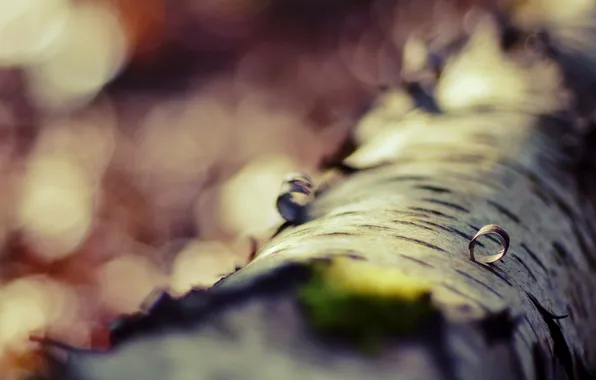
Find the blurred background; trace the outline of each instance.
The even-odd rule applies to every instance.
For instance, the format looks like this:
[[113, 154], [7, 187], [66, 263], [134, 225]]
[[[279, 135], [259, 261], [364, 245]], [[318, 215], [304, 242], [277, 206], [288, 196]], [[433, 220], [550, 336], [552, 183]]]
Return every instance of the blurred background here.
[[22, 379], [43, 367], [29, 336], [47, 337], [79, 347], [100, 349], [108, 345], [107, 324], [119, 314], [136, 311], [156, 286], [180, 295], [194, 286], [207, 287], [246, 262], [253, 246], [250, 237], [264, 238], [281, 223], [274, 203], [285, 173], [299, 171], [312, 173], [342, 146], [357, 119], [383, 87], [399, 84], [406, 69], [417, 68], [417, 57], [427, 53], [414, 42], [408, 42], [409, 58], [404, 62], [402, 49], [412, 29], [437, 46], [447, 46], [464, 33], [472, 4], [489, 6], [497, 1], [461, 0], [452, 3], [438, 0], [396, 1], [349, 0], [0, 0], [0, 357], [2, 380]]

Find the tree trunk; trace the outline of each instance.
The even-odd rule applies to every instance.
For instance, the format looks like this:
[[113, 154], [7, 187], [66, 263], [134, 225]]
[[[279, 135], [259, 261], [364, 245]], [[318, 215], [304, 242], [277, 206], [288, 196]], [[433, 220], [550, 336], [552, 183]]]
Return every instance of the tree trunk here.
[[[361, 127], [376, 130], [344, 163], [340, 178], [321, 187], [308, 209], [307, 222], [284, 229], [260, 249], [254, 261], [206, 291], [194, 291], [176, 301], [164, 293], [145, 313], [121, 320], [113, 333], [115, 348], [106, 353], [73, 351], [59, 372], [68, 379], [86, 380], [233, 379], [560, 379], [589, 378], [596, 368], [596, 328], [590, 317], [596, 310], [596, 215], [581, 192], [574, 175], [575, 152], [572, 119], [561, 93], [557, 68], [541, 58], [528, 63], [527, 54], [515, 51], [503, 57], [490, 30], [482, 30], [470, 41], [468, 48], [446, 67], [435, 92], [441, 113], [411, 112], [396, 115], [396, 104], [379, 102], [361, 122]], [[397, 277], [423, 279], [430, 289], [433, 316], [402, 332], [373, 355], [363, 353], [340, 338], [329, 339], [312, 327], [316, 324], [301, 294], [313, 278], [312, 260], [348, 256], [350, 271], [374, 269], [368, 283], [381, 280], [386, 270]], [[496, 223], [511, 235], [511, 246], [505, 258], [491, 265], [471, 261], [467, 246], [480, 227]], [[495, 240], [479, 240], [478, 251], [497, 251], [500, 247]], [[370, 325], [382, 323], [366, 310], [353, 310], [365, 314]], [[470, 95], [462, 84], [474, 80]], [[482, 72], [482, 61], [488, 57], [490, 63]]]

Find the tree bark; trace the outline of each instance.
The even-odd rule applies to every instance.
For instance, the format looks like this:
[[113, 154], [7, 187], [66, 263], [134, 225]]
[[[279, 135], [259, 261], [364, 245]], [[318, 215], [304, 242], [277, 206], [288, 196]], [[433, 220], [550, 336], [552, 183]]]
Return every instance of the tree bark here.
[[[307, 222], [284, 229], [260, 249], [255, 260], [208, 290], [192, 292], [176, 301], [164, 293], [143, 313], [123, 319], [113, 330], [114, 348], [106, 353], [71, 350], [66, 364], [56, 370], [68, 379], [86, 380], [163, 379], [476, 379], [588, 379], [596, 367], [596, 327], [590, 317], [596, 310], [596, 213], [583, 195], [574, 174], [576, 144], [572, 118], [564, 101], [555, 66], [541, 58], [528, 62], [526, 54], [501, 55], [491, 32], [484, 30], [471, 40], [466, 50], [446, 67], [436, 91], [441, 113], [430, 114], [419, 110], [396, 116], [394, 105], [380, 102], [361, 122], [377, 131], [344, 161], [340, 178], [322, 187], [308, 208]], [[366, 355], [336, 339], [325, 339], [315, 331], [296, 295], [312, 277], [310, 261], [336, 257], [348, 257], [358, 265], [393, 268], [394, 272], [428, 280], [437, 316], [387, 345], [376, 355]], [[486, 224], [499, 224], [511, 237], [511, 247], [503, 259], [487, 266], [470, 260], [467, 245], [477, 231]], [[473, 93], [466, 102], [454, 102], [449, 81], [460, 84], [473, 76], [480, 53], [498, 61], [473, 88], [484, 86], [490, 90]], [[478, 250], [495, 251], [501, 248], [494, 240], [482, 239]], [[488, 85], [509, 83], [507, 96]]]

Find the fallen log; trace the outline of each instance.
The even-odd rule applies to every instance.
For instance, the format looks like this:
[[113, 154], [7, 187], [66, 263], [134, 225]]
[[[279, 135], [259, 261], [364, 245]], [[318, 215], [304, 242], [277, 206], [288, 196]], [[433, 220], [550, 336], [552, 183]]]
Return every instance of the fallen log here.
[[[207, 290], [196, 290], [177, 300], [163, 293], [142, 313], [122, 319], [113, 327], [113, 348], [104, 353], [68, 349], [66, 362], [55, 361], [60, 378], [83, 380], [166, 379], [496, 379], [588, 379], [596, 373], [596, 326], [590, 319], [596, 308], [596, 214], [583, 196], [573, 170], [579, 145], [558, 65], [522, 50], [500, 51], [498, 28], [485, 20], [464, 49], [445, 66], [435, 92], [440, 112], [413, 111], [395, 115], [390, 95], [361, 120], [373, 133], [333, 171], [335, 178], [319, 186], [311, 203], [295, 203], [301, 218], [293, 220], [258, 251], [254, 261]], [[506, 255], [489, 265], [473, 258], [468, 246], [482, 226], [496, 224], [511, 237]], [[504, 248], [498, 239], [478, 238], [475, 257]]]

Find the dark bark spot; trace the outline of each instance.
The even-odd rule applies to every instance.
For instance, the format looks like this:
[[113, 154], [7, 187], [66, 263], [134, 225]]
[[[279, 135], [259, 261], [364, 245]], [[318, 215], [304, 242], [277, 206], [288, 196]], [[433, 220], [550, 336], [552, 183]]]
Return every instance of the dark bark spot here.
[[333, 236], [355, 236], [355, 234], [354, 233], [340, 232], [329, 232], [327, 233], [326, 233], [314, 235], [314, 237]]
[[411, 181], [426, 181], [431, 179], [432, 178], [426, 176], [404, 175], [398, 175], [396, 176], [392, 176], [381, 180], [380, 183], [392, 182]]
[[[470, 240], [474, 237], [452, 227], [448, 227], [435, 223], [421, 220], [420, 222], [434, 227], [445, 231], [451, 233], [458, 235], [462, 237], [466, 240]], [[482, 248], [486, 248], [484, 244], [478, 241], [475, 244]]]
[[415, 188], [426, 190], [436, 193], [452, 193], [452, 191], [448, 189], [442, 187], [426, 185], [416, 185]]
[[548, 270], [535, 253], [530, 250], [525, 244], [526, 243], [523, 243], [520, 245], [532, 260], [546, 273], [548, 273]]
[[513, 287], [513, 284], [506, 278], [504, 272], [503, 274], [499, 273], [500, 269], [498, 269], [493, 263], [493, 266], [490, 266], [479, 264], [479, 267], [489, 271], [490, 272], [499, 278], [504, 282]]
[[541, 192], [548, 195], [548, 197], [552, 199], [560, 210], [571, 220], [573, 220], [575, 214], [571, 206], [561, 197], [557, 194], [555, 190], [550, 187], [545, 181], [541, 180], [539, 175], [534, 172], [515, 163], [504, 160], [499, 163], [521, 174], [534, 184], [535, 187], [541, 190]]
[[498, 211], [502, 214], [509, 218], [511, 220], [518, 224], [521, 222], [518, 216], [517, 216], [512, 212], [505, 207], [493, 201], [489, 200], [488, 199], [487, 203], [494, 207]]
[[537, 184], [533, 184], [532, 189], [533, 194], [537, 196], [544, 204], [549, 205], [551, 204], [550, 200], [546, 194], [541, 189]]
[[443, 201], [434, 199], [429, 199], [423, 199], [423, 202], [424, 201], [436, 204], [447, 207], [460, 212], [469, 213], [470, 211], [466, 208], [460, 205], [450, 202]]
[[401, 257], [427, 267], [434, 268], [434, 266], [433, 265], [421, 260], [408, 256], [403, 254], [399, 254], [399, 257]]
[[576, 265], [573, 259], [569, 254], [566, 248], [560, 243], [556, 241], [552, 242], [552, 246], [555, 252], [560, 259], [565, 263], [569, 263], [569, 265], [576, 266]]
[[513, 260], [514, 260], [524, 267], [529, 276], [536, 282], [537, 280], [536, 278], [530, 269], [525, 263], [522, 259], [517, 256], [512, 255]]
[[396, 220], [392, 220], [393, 223], [399, 224], [412, 226], [432, 231], [432, 229], [428, 227], [420, 225], [416, 223], [406, 221]]
[[577, 224], [577, 220], [573, 218], [572, 223], [572, 230], [580, 248], [580, 251], [586, 260], [591, 270], [596, 271], [596, 259], [593, 255], [593, 252], [588, 248], [587, 243]]
[[367, 261], [369, 260], [365, 257], [353, 251], [348, 250], [344, 253], [338, 254], [330, 254], [320, 257], [326, 260], [331, 260], [338, 257], [343, 257], [359, 261]]
[[546, 183], [540, 179], [538, 175], [528, 170], [529, 171], [524, 170], [525, 176], [534, 184], [535, 188], [549, 198], [553, 200], [558, 208], [571, 220], [573, 220], [575, 214], [572, 209], [570, 205], [561, 197]]
[[420, 240], [404, 236], [398, 235], [394, 235], [395, 238], [411, 242], [416, 244], [421, 245], [434, 250], [446, 253], [448, 252], [437, 246], [427, 242]]
[[397, 210], [391, 210], [390, 212], [395, 214], [402, 215], [406, 215], [416, 217], [425, 217], [428, 215], [422, 212], [403, 211]]
[[443, 213], [435, 210], [425, 208], [417, 207], [409, 207], [409, 209], [422, 212], [426, 214], [430, 214], [436, 216], [438, 216], [450, 219], [455, 219], [455, 217]]
[[353, 260], [364, 261], [368, 261], [368, 259], [366, 257], [358, 255], [352, 254], [345, 254], [347, 255], [342, 255]]
[[456, 272], [465, 277], [471, 280], [477, 284], [481, 286], [497, 296], [498, 297], [502, 299], [503, 299], [503, 296], [491, 287], [480, 280], [465, 272], [461, 270], [457, 269], [455, 269]]
[[557, 206], [570, 220], [574, 220], [575, 218], [575, 214], [572, 209], [570, 205], [560, 197], [553, 194], [553, 198]]
[[362, 224], [357, 227], [361, 228], [365, 230], [374, 231], [393, 231], [393, 229], [389, 227], [377, 225], [367, 224]]
[[[450, 230], [454, 233], [467, 240], [471, 241], [473, 237], [473, 236], [467, 234], [454, 228], [450, 228]], [[476, 245], [482, 248], [486, 247], [485, 246], [484, 244], [478, 241], [476, 241]]]
[[420, 223], [421, 223], [437, 228], [447, 232], [452, 232], [452, 230], [448, 227], [435, 223], [429, 221], [421, 220], [420, 219]]
[[344, 212], [337, 214], [332, 215], [333, 217], [337, 217], [351, 215], [358, 214], [358, 212], [354, 211], [348, 211]]
[[584, 305], [584, 303], [579, 300], [578, 297], [575, 292], [572, 291], [568, 293], [571, 302], [574, 307], [576, 312], [580, 317], [584, 319], [588, 319], [589, 315]]

